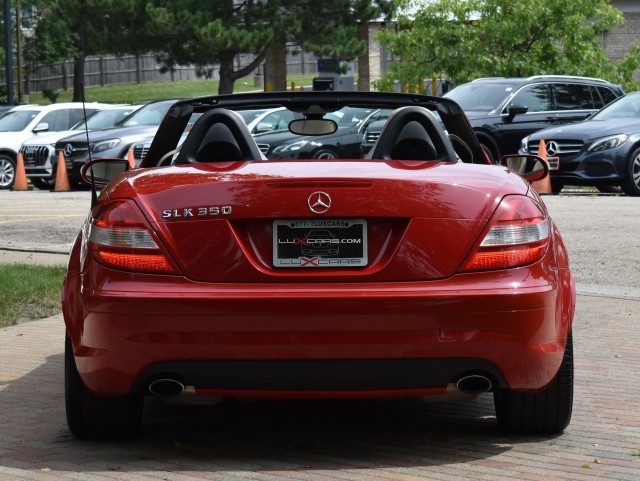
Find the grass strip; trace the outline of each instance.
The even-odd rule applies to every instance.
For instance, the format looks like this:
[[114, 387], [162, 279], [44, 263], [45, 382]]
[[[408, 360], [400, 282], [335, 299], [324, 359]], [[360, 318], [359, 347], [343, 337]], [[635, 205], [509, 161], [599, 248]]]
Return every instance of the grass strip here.
[[61, 287], [66, 270], [66, 266], [49, 266], [22, 264], [0, 264], [0, 327], [3, 327], [16, 324], [19, 320], [37, 319], [51, 316], [61, 312]]

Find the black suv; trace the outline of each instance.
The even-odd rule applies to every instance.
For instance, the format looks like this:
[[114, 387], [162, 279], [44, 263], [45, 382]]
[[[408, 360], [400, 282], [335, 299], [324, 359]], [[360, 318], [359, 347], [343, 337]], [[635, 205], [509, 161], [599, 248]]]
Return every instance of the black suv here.
[[624, 94], [621, 87], [601, 79], [583, 77], [542, 75], [525, 78], [482, 78], [459, 86], [444, 95], [458, 103], [464, 110], [482, 146], [493, 161], [498, 161], [502, 155], [518, 153], [522, 138], [542, 129], [580, 121]]

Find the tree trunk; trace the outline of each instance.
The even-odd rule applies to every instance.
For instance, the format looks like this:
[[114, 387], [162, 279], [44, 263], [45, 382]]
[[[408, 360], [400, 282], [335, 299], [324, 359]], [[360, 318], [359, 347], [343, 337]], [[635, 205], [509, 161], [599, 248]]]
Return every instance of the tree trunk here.
[[271, 86], [271, 91], [287, 91], [287, 73], [286, 56], [287, 52], [286, 47], [286, 36], [283, 34], [276, 34], [267, 48], [265, 62], [264, 75], [265, 91]]
[[233, 93], [235, 81], [252, 73], [263, 61], [265, 57], [265, 50], [264, 50], [256, 56], [253, 61], [246, 66], [237, 70], [234, 70], [234, 64], [235, 54], [231, 54], [227, 57], [223, 57], [220, 62], [220, 81], [218, 94], [224, 94]]
[[357, 28], [357, 32], [358, 40], [366, 42], [367, 47], [364, 53], [358, 56], [358, 76], [357, 91], [370, 91], [370, 82], [369, 45], [369, 27], [368, 22], [359, 22]]
[[84, 84], [85, 62], [85, 54], [78, 54], [74, 59], [74, 67], [73, 90], [73, 102], [79, 102], [84, 101]]
[[218, 94], [232, 94], [233, 92], [235, 80], [234, 75], [234, 56], [229, 57], [225, 57], [220, 60], [220, 69], [219, 74], [220, 78], [219, 85]]

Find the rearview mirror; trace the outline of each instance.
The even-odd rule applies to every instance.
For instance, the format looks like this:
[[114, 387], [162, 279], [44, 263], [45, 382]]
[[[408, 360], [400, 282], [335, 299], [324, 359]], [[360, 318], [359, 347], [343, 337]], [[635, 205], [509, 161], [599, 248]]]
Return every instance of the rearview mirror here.
[[298, 119], [290, 122], [288, 127], [291, 132], [300, 135], [307, 135], [312, 136], [333, 134], [337, 129], [337, 125], [335, 121], [328, 119]]
[[111, 158], [98, 158], [85, 163], [81, 169], [81, 176], [83, 181], [90, 185], [94, 184], [101, 187], [106, 185], [117, 176], [129, 170], [129, 163], [127, 159]]
[[520, 175], [530, 182], [537, 181], [543, 179], [549, 175], [549, 165], [547, 161], [538, 156], [529, 154], [525, 155], [514, 154], [501, 157], [500, 163], [505, 166], [510, 170]]

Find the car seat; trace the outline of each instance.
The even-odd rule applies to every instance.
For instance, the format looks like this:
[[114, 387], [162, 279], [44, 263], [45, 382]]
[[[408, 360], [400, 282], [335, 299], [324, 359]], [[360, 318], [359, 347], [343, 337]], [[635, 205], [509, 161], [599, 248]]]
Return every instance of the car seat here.
[[176, 165], [193, 163], [216, 162], [228, 162], [252, 160], [264, 160], [263, 156], [241, 117], [228, 109], [216, 108], [205, 113], [195, 122], [183, 144], [175, 161]]
[[437, 159], [438, 155], [425, 129], [417, 121], [411, 121], [405, 125], [402, 129], [391, 150], [390, 156], [392, 160], [433, 160]]
[[406, 106], [398, 109], [391, 114], [376, 143], [365, 158], [372, 159], [395, 160], [436, 160], [450, 162], [457, 162], [458, 158], [443, 129], [433, 113], [423, 107], [413, 106]]

